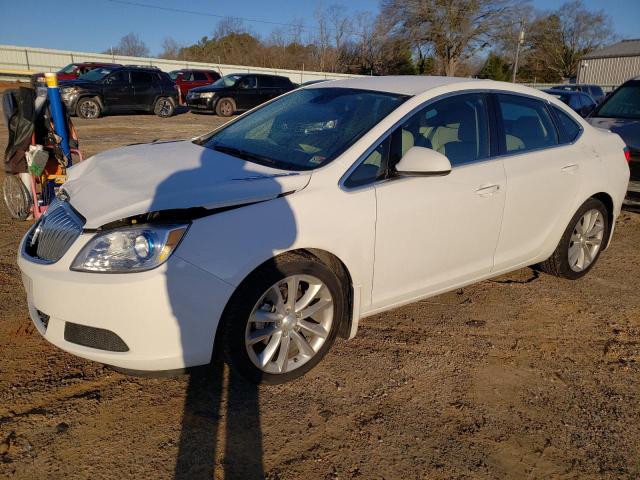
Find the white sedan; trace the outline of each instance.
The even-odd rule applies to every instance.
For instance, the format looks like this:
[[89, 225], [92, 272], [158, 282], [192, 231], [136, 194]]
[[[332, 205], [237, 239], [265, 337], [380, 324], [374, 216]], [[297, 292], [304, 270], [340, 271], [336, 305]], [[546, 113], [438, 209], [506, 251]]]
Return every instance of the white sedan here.
[[250, 380], [275, 383], [291, 380], [310, 370], [329, 350], [337, 336], [353, 338], [361, 318], [530, 265], [571, 280], [587, 274], [608, 244], [630, 179], [622, 141], [617, 135], [593, 128], [560, 101], [536, 90], [508, 83], [440, 77], [378, 77], [325, 82], [290, 92], [241, 116], [209, 134], [192, 140], [135, 145], [104, 152], [72, 168], [58, 199], [22, 240], [18, 257], [33, 323], [48, 341], [73, 354], [130, 371], [177, 370], [210, 362], [214, 347], [224, 349], [227, 361]]

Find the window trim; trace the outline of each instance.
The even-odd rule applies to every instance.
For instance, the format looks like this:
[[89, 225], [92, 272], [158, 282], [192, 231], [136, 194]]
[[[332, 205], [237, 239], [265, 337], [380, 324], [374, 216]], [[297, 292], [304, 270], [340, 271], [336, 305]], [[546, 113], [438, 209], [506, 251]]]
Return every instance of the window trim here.
[[[579, 132], [575, 139], [569, 143], [560, 143], [560, 136], [555, 115], [551, 106], [557, 106], [546, 99], [524, 93], [493, 89], [469, 89], [445, 93], [429, 99], [420, 104], [412, 109], [377, 138], [353, 163], [338, 180], [338, 185], [341, 190], [347, 192], [353, 192], [374, 187], [383, 183], [400, 179], [408, 179], [412, 177], [393, 177], [376, 180], [356, 186], [349, 187], [345, 183], [351, 175], [368, 157], [377, 147], [401, 125], [417, 112], [442, 99], [459, 95], [476, 93], [485, 94], [489, 120], [493, 125], [489, 126], [490, 155], [486, 158], [456, 166], [452, 166], [452, 170], [476, 165], [491, 161], [500, 160], [506, 157], [513, 157], [538, 151], [564, 147], [575, 144], [582, 136], [585, 128], [578, 122]], [[558, 141], [557, 145], [536, 148], [517, 152], [506, 152], [506, 143], [503, 151], [501, 138], [506, 138], [499, 107], [498, 94], [512, 95], [536, 100], [542, 102], [551, 118], [555, 128]]]

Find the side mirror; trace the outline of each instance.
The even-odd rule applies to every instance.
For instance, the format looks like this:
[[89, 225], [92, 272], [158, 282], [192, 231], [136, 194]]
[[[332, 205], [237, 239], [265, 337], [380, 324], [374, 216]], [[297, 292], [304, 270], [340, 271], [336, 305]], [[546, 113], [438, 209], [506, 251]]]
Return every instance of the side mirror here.
[[452, 168], [450, 161], [446, 156], [436, 151], [429, 148], [414, 146], [407, 151], [396, 166], [396, 173], [400, 176], [443, 176], [449, 174]]

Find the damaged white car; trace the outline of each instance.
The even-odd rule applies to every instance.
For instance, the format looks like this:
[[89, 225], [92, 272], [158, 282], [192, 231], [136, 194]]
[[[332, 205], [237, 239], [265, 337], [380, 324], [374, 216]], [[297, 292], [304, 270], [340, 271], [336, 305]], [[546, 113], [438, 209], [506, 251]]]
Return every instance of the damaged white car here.
[[608, 244], [630, 179], [622, 141], [617, 135], [593, 128], [559, 101], [539, 91], [507, 83], [438, 77], [379, 77], [326, 82], [295, 90], [243, 115], [210, 134], [192, 140], [135, 145], [104, 152], [72, 168], [58, 199], [23, 238], [18, 257], [33, 323], [47, 340], [72, 354], [131, 371], [174, 370], [209, 363], [214, 347], [224, 349], [228, 362], [251, 380], [273, 383], [294, 379], [308, 371], [327, 353], [337, 336], [352, 337], [363, 317], [536, 263], [545, 271], [574, 280], [590, 270]]

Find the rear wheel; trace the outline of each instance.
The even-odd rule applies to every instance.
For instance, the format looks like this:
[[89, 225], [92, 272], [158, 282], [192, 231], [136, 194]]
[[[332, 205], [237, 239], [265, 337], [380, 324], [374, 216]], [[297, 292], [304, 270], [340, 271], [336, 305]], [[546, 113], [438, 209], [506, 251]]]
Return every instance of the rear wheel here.
[[540, 269], [550, 274], [564, 278], [577, 279], [585, 275], [595, 264], [609, 237], [609, 214], [604, 204], [599, 199], [589, 198], [578, 210], [570, 222], [552, 256], [544, 262], [538, 265]]
[[217, 102], [215, 110], [216, 110], [216, 114], [220, 116], [227, 117], [231, 116], [235, 113], [236, 109], [236, 105], [233, 99], [229, 98], [222, 98]]
[[101, 114], [102, 110], [100, 104], [96, 98], [90, 97], [80, 99], [76, 108], [76, 113], [78, 117], [86, 119], [92, 119], [99, 118]]
[[234, 294], [223, 314], [221, 327], [225, 356], [230, 365], [250, 380], [256, 382], [275, 384], [289, 381], [304, 375], [320, 361], [332, 346], [346, 310], [346, 302], [340, 278], [337, 273], [314, 258], [296, 254], [286, 254], [261, 266], [247, 278]]
[[19, 176], [6, 174], [3, 183], [3, 196], [6, 208], [12, 218], [23, 221], [27, 219], [31, 213], [32, 201], [31, 195], [27, 188]]
[[156, 100], [154, 107], [154, 114], [160, 117], [165, 118], [171, 117], [175, 111], [175, 104], [172, 98], [166, 97], [161, 97]]

